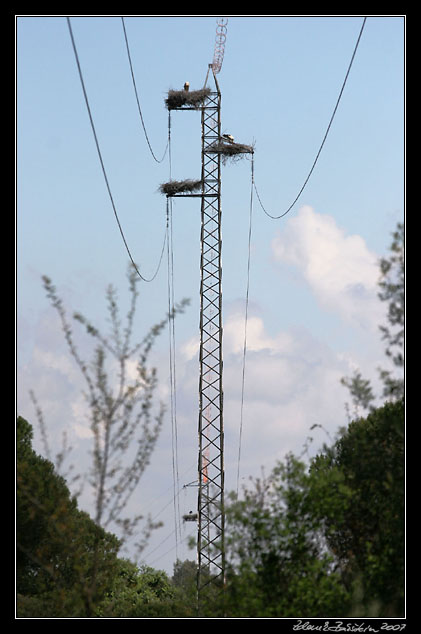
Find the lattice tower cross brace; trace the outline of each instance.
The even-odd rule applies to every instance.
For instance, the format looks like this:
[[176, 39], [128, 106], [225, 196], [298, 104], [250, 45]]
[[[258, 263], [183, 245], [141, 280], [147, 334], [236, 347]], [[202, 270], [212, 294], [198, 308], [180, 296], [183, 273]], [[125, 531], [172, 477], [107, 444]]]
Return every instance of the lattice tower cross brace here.
[[198, 576], [197, 584], [199, 600], [201, 591], [210, 583], [216, 583], [223, 587], [225, 575], [224, 526], [225, 521], [224, 504], [224, 448], [222, 370], [222, 313], [221, 216], [221, 154], [210, 151], [212, 145], [219, 142], [221, 137], [221, 94], [214, 74], [216, 90], [209, 94], [202, 108], [202, 186], [201, 209], [201, 245], [200, 340], [199, 417], [198, 431], [199, 439], [198, 474], [198, 538], [197, 542]]

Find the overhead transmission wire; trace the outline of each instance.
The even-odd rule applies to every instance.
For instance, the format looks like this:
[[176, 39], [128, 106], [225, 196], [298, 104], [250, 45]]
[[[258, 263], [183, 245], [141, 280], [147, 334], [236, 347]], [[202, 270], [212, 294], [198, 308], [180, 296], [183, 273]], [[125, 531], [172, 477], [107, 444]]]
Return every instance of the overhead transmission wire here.
[[285, 212], [277, 216], [271, 215], [264, 207], [255, 184], [254, 186], [258, 200], [262, 209], [267, 216], [273, 219], [280, 219], [289, 213], [301, 196], [315, 168], [325, 143], [334, 119], [346, 85], [354, 60], [361, 38], [367, 19], [365, 16], [363, 21], [352, 55], [341, 89], [328, 125], [320, 146], [310, 170], [302, 186], [297, 195]]
[[[177, 493], [179, 489], [178, 432], [177, 417], [177, 397], [176, 364], [175, 312], [174, 273], [174, 252], [173, 229], [173, 217], [172, 198], [167, 196], [166, 203], [167, 227], [167, 275], [168, 309], [169, 351], [169, 369], [171, 422], [173, 489], [174, 494], [173, 498], [176, 550], [176, 556], [178, 559], [178, 539], [181, 538], [181, 518], [179, 504], [179, 497]], [[172, 179], [171, 127], [170, 111], [169, 113], [168, 133], [169, 178]]]
[[130, 50], [124, 19], [124, 17], [121, 17], [122, 24], [126, 46], [126, 47], [133, 85], [139, 114], [145, 137], [150, 151], [154, 159], [157, 163], [161, 163], [165, 157], [169, 146], [169, 139], [167, 140], [167, 144], [163, 155], [161, 159], [158, 159], [155, 154], [150, 143], [143, 116], [141, 108], [135, 77], [133, 67]]
[[242, 369], [241, 399], [240, 412], [240, 418], [239, 441], [237, 465], [237, 484], [236, 493], [238, 499], [240, 472], [241, 453], [243, 426], [243, 417], [245, 390], [245, 374], [246, 362], [247, 340], [248, 314], [250, 283], [251, 255], [252, 223], [253, 213], [253, 198], [254, 176], [254, 154], [252, 154], [251, 163], [251, 177], [250, 194], [249, 217], [248, 244], [247, 275], [245, 307], [244, 336], [243, 348]]
[[175, 492], [179, 489], [178, 448], [177, 402], [176, 361], [175, 326], [174, 301], [174, 266], [173, 241], [172, 202], [167, 197], [167, 215], [168, 229], [167, 252], [168, 274], [168, 319], [169, 341], [169, 362], [170, 398], [171, 420], [172, 444], [172, 461], [174, 500], [174, 515], [176, 542], [178, 548], [178, 534], [181, 536], [180, 519], [179, 499]]
[[[174, 270], [173, 216], [172, 211], [172, 199], [167, 198], [166, 214], [167, 274], [168, 311], [169, 345], [170, 403], [171, 417], [172, 445], [173, 496], [176, 548], [178, 552], [178, 533], [181, 538], [179, 499], [177, 493], [179, 489], [178, 452], [177, 407], [176, 390], [175, 325]], [[122, 25], [134, 91], [139, 114], [145, 137], [152, 156], [157, 163], [161, 163], [168, 152], [170, 181], [172, 172], [171, 141], [171, 113], [168, 111], [168, 135], [166, 147], [161, 159], [157, 158], [152, 148], [146, 128], [142, 112], [132, 61], [128, 38], [124, 19], [121, 15]]]
[[255, 183], [254, 172], [254, 155], [252, 155], [251, 162], [251, 177], [250, 200], [249, 222], [248, 243], [247, 279], [246, 292], [245, 318], [242, 369], [242, 380], [241, 395], [240, 418], [239, 443], [237, 467], [237, 497], [238, 499], [239, 487], [241, 453], [243, 426], [243, 418], [245, 387], [245, 377], [247, 342], [248, 310], [249, 302], [250, 276], [251, 252], [252, 222], [253, 210], [253, 188], [255, 191], [259, 202], [266, 215], [273, 219], [279, 219], [289, 213], [303, 192], [314, 170], [326, 140], [332, 124], [348, 79], [366, 22], [366, 16], [363, 21], [353, 52], [338, 98], [321, 144], [309, 173], [292, 204], [288, 207], [286, 211], [278, 216], [273, 216], [267, 212], [262, 203]]
[[[173, 536], [175, 531], [174, 530], [170, 533], [150, 551], [141, 559], [147, 560], [155, 552], [166, 542]], [[151, 566], [175, 549], [174, 545], [167, 550], [160, 554], [151, 561], [150, 560], [148, 565]], [[182, 542], [184, 543], [193, 536], [193, 533], [189, 533], [182, 538]]]
[[[161, 266], [165, 249], [167, 243], [168, 271], [168, 292], [169, 310], [168, 314], [170, 335], [170, 364], [172, 433], [173, 439], [173, 454], [174, 488], [178, 482], [178, 449], [175, 394], [175, 333], [174, 320], [175, 316], [174, 299], [174, 288], [172, 228], [172, 210], [171, 203], [167, 210], [165, 234], [158, 265], [154, 274], [151, 278], [147, 278], [141, 274], [133, 258], [123, 231], [112, 194], [101, 151], [82, 73], [80, 61], [72, 29], [70, 18], [67, 16], [67, 23], [77, 66], [82, 89], [99, 159], [108, 193], [120, 233], [132, 264], [138, 276], [145, 282], [152, 282], [156, 277]], [[170, 149], [171, 131], [170, 113], [168, 119], [168, 140], [165, 154], [169, 148], [170, 164], [170, 175], [171, 173], [171, 153]], [[175, 505], [176, 539], [178, 544], [177, 536], [179, 521], [179, 512]], [[174, 493], [174, 505], [178, 496]]]
[[78, 53], [69, 16], [67, 22], [72, 45], [78, 70], [79, 76], [91, 127], [95, 142], [96, 148], [102, 171], [106, 186], [113, 210], [116, 221], [125, 247], [131, 262], [137, 275], [145, 282], [152, 282], [156, 277], [160, 269], [163, 258], [167, 236], [167, 229], [165, 232], [164, 239], [157, 267], [152, 277], [148, 278], [141, 274], [138, 267], [133, 258], [123, 231], [112, 194], [102, 155], [100, 148], [98, 139], [88, 98]]
[[[174, 504], [174, 497], [180, 498], [180, 492], [184, 490], [190, 485], [186, 484], [178, 488], [176, 492], [165, 504], [158, 512], [154, 513], [151, 519], [152, 522], [158, 518], [169, 506]], [[152, 550], [148, 551], [146, 555], [142, 556], [142, 560], [147, 560], [150, 556], [152, 554], [157, 550], [171, 537], [175, 534], [176, 530], [175, 527], [171, 532], [171, 533], [165, 536]], [[169, 550], [165, 552], [158, 556], [154, 561], [164, 556], [176, 548], [178, 544], [174, 545]], [[184, 471], [183, 475], [184, 475], [194, 468], [197, 468], [197, 464], [193, 464]], [[191, 536], [188, 535], [180, 540], [184, 542], [184, 541]], [[171, 487], [170, 487], [163, 492], [159, 498], [163, 496]]]
[[[167, 255], [167, 275], [168, 309], [169, 347], [170, 398], [172, 443], [173, 495], [176, 547], [178, 551], [178, 531], [181, 538], [179, 501], [178, 442], [177, 417], [176, 386], [175, 337], [175, 316], [174, 311], [175, 307], [174, 288], [174, 262], [173, 229], [172, 199], [167, 198], [166, 217]], [[164, 160], [168, 150], [170, 181], [172, 169], [171, 146], [171, 114], [168, 110], [168, 134], [167, 143], [162, 158], [158, 159], [153, 151], [146, 128], [142, 112], [133, 66], [128, 38], [124, 19], [121, 15], [122, 25], [128, 59], [139, 115], [144, 133], [151, 155], [158, 164]]]

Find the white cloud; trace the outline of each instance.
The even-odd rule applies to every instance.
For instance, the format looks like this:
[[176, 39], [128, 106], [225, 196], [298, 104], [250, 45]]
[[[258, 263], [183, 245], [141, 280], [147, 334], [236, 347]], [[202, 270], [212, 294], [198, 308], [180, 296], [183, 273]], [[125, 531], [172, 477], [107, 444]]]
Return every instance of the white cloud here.
[[[281, 331], [272, 336], [267, 333], [262, 319], [252, 316], [249, 322], [253, 325], [248, 333], [251, 346], [247, 348], [243, 418], [241, 475], [258, 475], [261, 465], [269, 469], [289, 451], [300, 453], [314, 423], [321, 424], [332, 436], [345, 421], [344, 403], [347, 396], [340, 384], [340, 378], [348, 373], [349, 369], [347, 361], [327, 345], [323, 344], [302, 328], [297, 328]], [[232, 487], [235, 476], [239, 437], [241, 410], [242, 361], [243, 341], [234, 333], [244, 333], [244, 316], [236, 314], [228, 317], [224, 330], [224, 416], [226, 432], [226, 453], [227, 487]], [[318, 447], [327, 437], [320, 432], [314, 444]]]
[[[247, 350], [254, 351], [268, 350], [274, 352], [279, 350], [290, 351], [292, 343], [291, 336], [286, 333], [281, 333], [275, 338], [269, 337], [265, 332], [263, 319], [257, 316], [249, 315], [247, 323], [247, 331], [246, 335], [247, 345]], [[243, 352], [245, 332], [244, 314], [238, 313], [234, 313], [229, 316], [224, 326], [223, 334], [224, 336], [224, 349], [231, 353], [238, 353]]]
[[[242, 475], [257, 475], [262, 465], [271, 466], [288, 451], [301, 452], [312, 424], [320, 423], [333, 434], [345, 421], [344, 403], [346, 399], [346, 390], [340, 386], [340, 378], [349, 372], [349, 367], [346, 359], [327, 345], [319, 341], [303, 328], [280, 329], [272, 335], [268, 333], [263, 318], [251, 313], [248, 320], [243, 425]], [[244, 330], [244, 313], [235, 310], [227, 316], [224, 324], [223, 343], [224, 372], [223, 376], [226, 467], [228, 489], [235, 486], [241, 406]], [[181, 379], [177, 384], [178, 393], [177, 397], [179, 421], [187, 421], [180, 430], [181, 434], [195, 435], [198, 410], [198, 361], [192, 358], [197, 355], [198, 342], [196, 338], [179, 345], [184, 353], [180, 358], [177, 374]], [[320, 442], [325, 441], [327, 437], [319, 437]]]
[[275, 261], [295, 267], [309, 286], [317, 300], [324, 309], [335, 312], [347, 321], [355, 325], [377, 331], [379, 323], [383, 321], [383, 308], [377, 296], [379, 275], [378, 256], [369, 250], [363, 238], [358, 235], [346, 235], [332, 216], [316, 213], [310, 206], [303, 206], [296, 217], [290, 219], [272, 242], [272, 251]]
[[198, 335], [196, 335], [180, 346], [180, 350], [182, 355], [186, 361], [193, 359], [198, 354], [200, 345], [200, 339]]

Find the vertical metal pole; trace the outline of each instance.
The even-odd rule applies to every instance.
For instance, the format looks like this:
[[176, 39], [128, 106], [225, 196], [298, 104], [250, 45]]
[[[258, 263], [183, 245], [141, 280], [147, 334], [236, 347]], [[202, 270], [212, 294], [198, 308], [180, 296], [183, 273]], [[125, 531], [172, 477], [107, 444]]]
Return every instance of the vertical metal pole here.
[[199, 605], [203, 589], [211, 583], [223, 589], [225, 574], [224, 525], [225, 518], [224, 505], [224, 452], [222, 366], [222, 313], [221, 214], [221, 154], [208, 151], [213, 144], [219, 142], [221, 134], [220, 106], [221, 96], [215, 75], [216, 91], [210, 93], [202, 109], [202, 177], [201, 234], [200, 345], [199, 411], [198, 504], [198, 535], [197, 546], [198, 574], [197, 585]]

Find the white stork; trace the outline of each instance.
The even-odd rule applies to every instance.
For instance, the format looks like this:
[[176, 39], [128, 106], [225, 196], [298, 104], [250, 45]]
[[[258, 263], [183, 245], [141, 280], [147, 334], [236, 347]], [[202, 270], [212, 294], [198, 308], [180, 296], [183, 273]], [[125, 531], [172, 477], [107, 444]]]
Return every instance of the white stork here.
[[189, 83], [187, 80], [184, 85], [184, 89], [185, 91], [189, 91]]
[[234, 143], [234, 137], [230, 134], [224, 134], [222, 135], [224, 139], [231, 143]]

